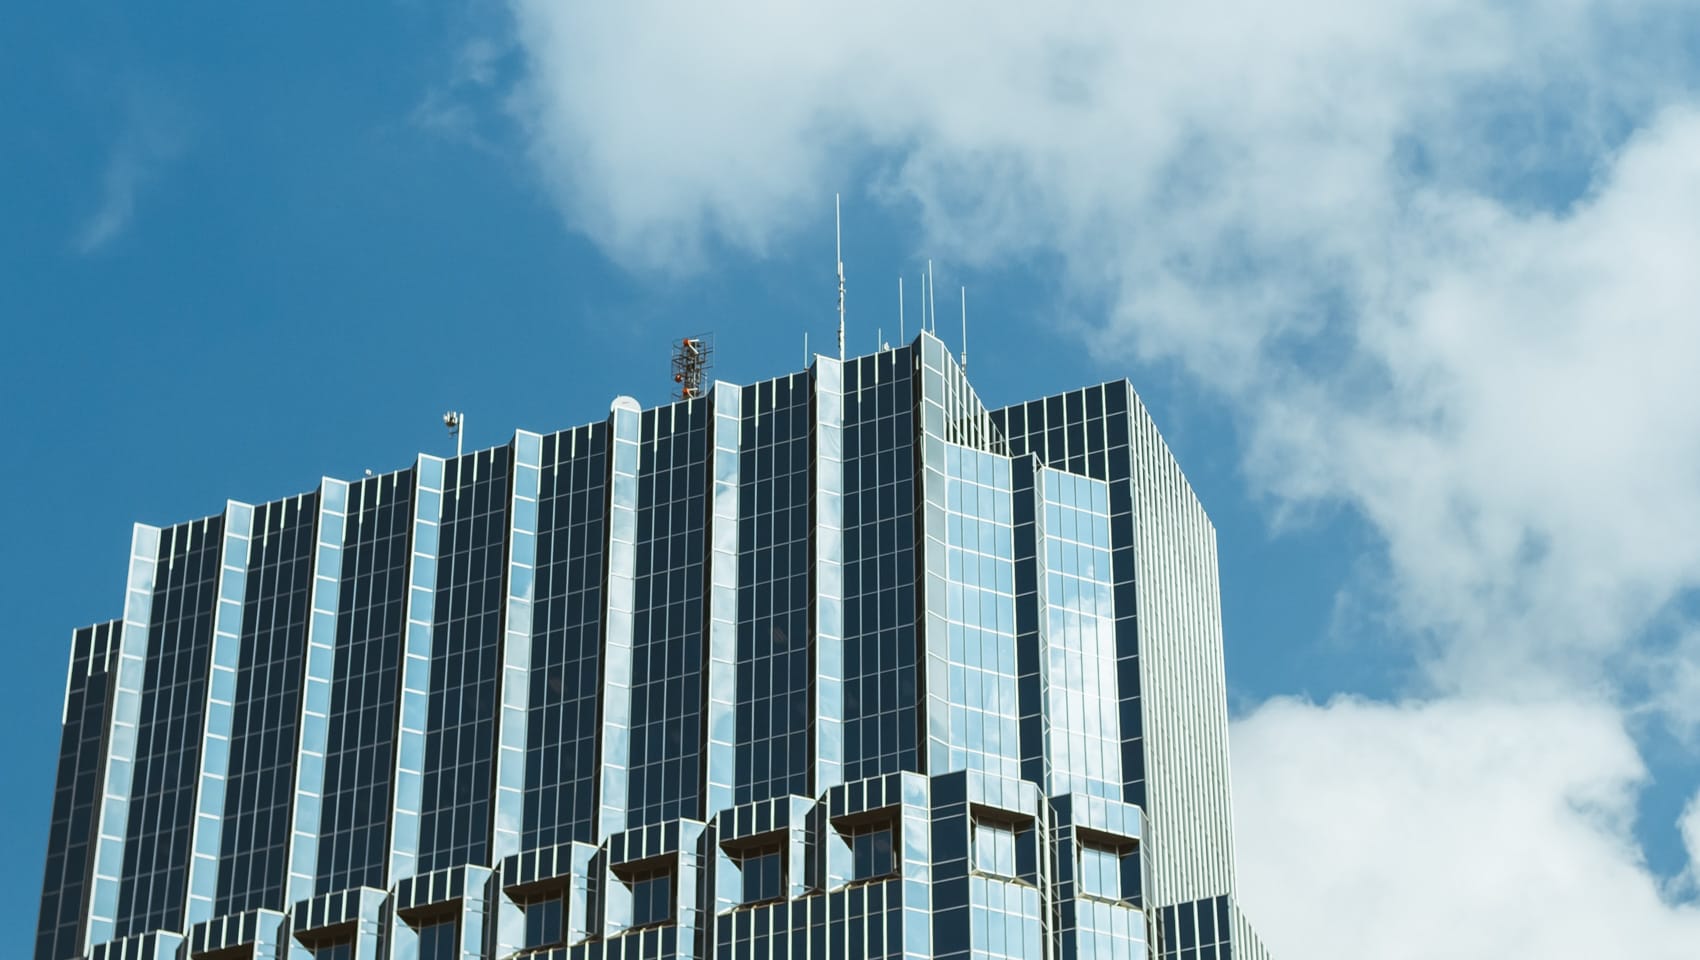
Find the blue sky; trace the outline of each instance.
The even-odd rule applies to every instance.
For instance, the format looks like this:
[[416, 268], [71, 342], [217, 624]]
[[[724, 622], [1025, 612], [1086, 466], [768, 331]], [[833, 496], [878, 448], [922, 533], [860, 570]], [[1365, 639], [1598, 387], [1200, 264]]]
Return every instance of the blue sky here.
[[[837, 13], [732, 4], [701, 11], [484, 3], [223, 10], [60, 4], [17, 13], [0, 39], [0, 121], [8, 132], [0, 185], [0, 391], [9, 448], [0, 585], [15, 655], [2, 695], [10, 741], [1, 952], [22, 954], [34, 929], [69, 631], [118, 614], [129, 527], [216, 513], [227, 497], [257, 503], [450, 448], [438, 415], [465, 409], [471, 446], [599, 419], [616, 393], [664, 401], [670, 339], [713, 330], [720, 378], [743, 384], [790, 371], [835, 335], [831, 197], [842, 192], [851, 352], [895, 338], [899, 275], [913, 296], [929, 256], [942, 294], [969, 287], [972, 379], [993, 404], [1126, 375], [1142, 394], [1215, 522], [1220, 540], [1243, 896], [1278, 951], [1297, 956], [1434, 956], [1433, 942], [1362, 948], [1374, 930], [1431, 928], [1438, 912], [1469, 933], [1450, 956], [1688, 956], [1700, 926], [1690, 854], [1700, 843], [1700, 627], [1700, 68], [1700, 16], [1690, 4], [1300, 4], [1282, 15], [1230, 2], [1130, 10], [1086, 4], [1067, 24], [1030, 12], [870, 4]], [[1575, 911], [1560, 940], [1528, 934], [1529, 924]], [[1384, 812], [1422, 818], [1441, 839], [1428, 840]]]

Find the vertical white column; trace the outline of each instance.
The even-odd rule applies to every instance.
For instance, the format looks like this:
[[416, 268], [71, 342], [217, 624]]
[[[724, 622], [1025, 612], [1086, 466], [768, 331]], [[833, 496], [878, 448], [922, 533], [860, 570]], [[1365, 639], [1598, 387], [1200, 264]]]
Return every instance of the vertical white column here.
[[710, 397], [712, 406], [710, 482], [708, 635], [707, 642], [707, 712], [704, 775], [705, 782], [703, 818], [733, 806], [736, 771], [736, 697], [738, 588], [741, 391], [734, 385], [716, 381]]
[[108, 750], [98, 815], [89, 910], [90, 914], [83, 950], [114, 938], [142, 693], [145, 678], [148, 635], [157, 571], [161, 529], [136, 523], [133, 533], [124, 614], [118, 648], [113, 712], [106, 738]]
[[253, 516], [253, 507], [227, 500], [217, 579], [217, 596], [205, 702], [189, 871], [187, 924], [192, 925], [214, 917], [226, 784], [241, 646], [241, 634]]
[[522, 839], [532, 636], [532, 625], [542, 436], [519, 430], [513, 442], [513, 481], [508, 513], [510, 525], [506, 599], [497, 727], [496, 768], [491, 863], [520, 852]]
[[921, 414], [919, 479], [922, 490], [919, 521], [923, 532], [921, 601], [923, 609], [920, 616], [922, 658], [916, 666], [925, 729], [920, 740], [922, 769], [933, 776], [951, 770], [952, 733], [949, 694], [949, 626], [951, 587], [947, 578], [949, 525], [947, 480], [949, 437], [952, 431], [960, 431], [960, 404], [953, 380], [946, 375], [953, 368], [942, 342], [930, 334], [921, 337], [921, 362], [915, 374], [921, 378]]
[[611, 428], [609, 502], [607, 533], [607, 587], [603, 616], [601, 728], [599, 742], [597, 838], [605, 838], [625, 829], [628, 806], [630, 741], [631, 671], [633, 633], [636, 519], [641, 409], [631, 397], [618, 397], [611, 406]]
[[814, 372], [815, 402], [815, 458], [813, 473], [815, 506], [814, 541], [814, 672], [812, 714], [814, 726], [812, 791], [815, 796], [843, 780], [843, 662], [844, 624], [843, 533], [843, 363], [824, 357], [817, 357]]
[[291, 904], [312, 897], [315, 888], [328, 733], [334, 675], [336, 636], [349, 487], [345, 482], [325, 477], [320, 484], [310, 600], [311, 606], [306, 639], [291, 822], [287, 902]]
[[408, 574], [408, 587], [400, 689], [399, 722], [396, 735], [390, 851], [387, 884], [415, 873], [419, 836], [430, 679], [439, 531], [443, 505], [444, 460], [421, 453], [416, 466]]

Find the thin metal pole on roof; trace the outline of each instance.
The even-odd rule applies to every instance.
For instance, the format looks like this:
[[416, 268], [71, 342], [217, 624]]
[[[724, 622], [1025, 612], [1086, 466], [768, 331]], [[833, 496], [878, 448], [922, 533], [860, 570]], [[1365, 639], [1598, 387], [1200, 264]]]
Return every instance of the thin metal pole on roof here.
[[936, 325], [936, 284], [933, 277], [933, 268], [932, 261], [929, 257], [927, 270], [928, 304], [928, 312], [931, 319], [931, 332], [936, 336], [937, 332]]
[[845, 358], [845, 278], [842, 257], [840, 196], [835, 193], [835, 238], [837, 254], [838, 298], [838, 352], [841, 363]]
[[961, 313], [962, 333], [961, 364], [964, 374], [967, 370], [967, 333], [965, 284], [961, 289]]
[[900, 344], [906, 340], [905, 333], [904, 308], [904, 296], [903, 279], [900, 275], [898, 279], [899, 298]]
[[442, 420], [445, 427], [455, 436], [457, 445], [457, 458], [461, 455], [463, 447], [465, 413], [458, 411], [451, 411], [444, 414]]

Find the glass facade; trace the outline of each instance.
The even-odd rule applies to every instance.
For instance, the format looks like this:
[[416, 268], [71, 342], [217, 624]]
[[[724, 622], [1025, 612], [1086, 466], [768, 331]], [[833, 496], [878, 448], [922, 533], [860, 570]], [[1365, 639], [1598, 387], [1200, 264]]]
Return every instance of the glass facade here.
[[638, 455], [633, 631], [630, 671], [629, 777], [625, 820], [628, 828], [686, 817], [700, 820], [703, 759], [705, 583], [709, 405], [703, 398], [642, 413]]
[[543, 439], [536, 554], [536, 574], [526, 748], [523, 849], [545, 848], [573, 841], [594, 842], [599, 693], [608, 457], [608, 430], [600, 424], [554, 434]]
[[422, 872], [490, 860], [497, 691], [500, 670], [510, 474], [509, 450], [497, 448], [456, 458], [445, 465], [436, 568], [436, 578], [417, 870]]
[[323, 776], [323, 799], [317, 835], [317, 893], [359, 887], [384, 888], [386, 871], [402, 645], [406, 615], [408, 558], [414, 490], [412, 470], [367, 479], [348, 487], [348, 512], [341, 554], [341, 576], [334, 669]]
[[944, 551], [946, 562], [947, 697], [949, 726], [944, 769], [970, 769], [1013, 779], [1019, 778], [1018, 699], [1016, 691], [1013, 550], [1010, 465], [1008, 458], [947, 443], [943, 448], [945, 463]]
[[241, 638], [217, 880], [216, 915], [239, 913], [251, 909], [283, 910], [285, 904], [291, 804], [311, 598], [318, 499], [315, 493], [255, 507], [248, 559]]
[[157, 929], [178, 930], [184, 925], [202, 738], [221, 553], [223, 517], [214, 517], [169, 528], [161, 536], [156, 590], [148, 632], [146, 664], [135, 747], [115, 933], [118, 938]]
[[811, 602], [811, 408], [814, 389], [806, 376], [798, 375], [744, 388], [738, 425], [737, 600], [735, 802], [744, 803], [789, 794], [806, 795], [810, 792], [811, 662], [808, 640]]
[[[1011, 453], [1031, 456], [1058, 475], [1046, 490], [1065, 490], [1079, 478], [1101, 482], [1107, 490], [1109, 578], [1090, 593], [1090, 610], [1068, 599], [1071, 586], [1083, 598], [1077, 578], [1066, 576], [1060, 585], [1048, 567], [1049, 604], [1072, 610], [1061, 618], [1096, 630], [1049, 646], [1052, 656], [1091, 644], [1100, 654], [1114, 647], [1114, 684], [1102, 681], [1084, 696], [1116, 698], [1122, 799], [1149, 812], [1163, 839], [1155, 855], [1156, 886], [1168, 903], [1233, 893], [1234, 879], [1225, 682], [1214, 528], [1138, 397], [1125, 381], [1085, 388], [992, 411], [991, 420], [1006, 435]], [[1057, 541], [1045, 550], [1091, 563], [1102, 578], [1102, 545], [1095, 530], [1092, 543], [1048, 526], [1044, 532]], [[1075, 726], [1049, 760], [1098, 753], [1103, 730]], [[1065, 769], [1054, 772], [1082, 789], [1110, 772], [1105, 762], [1093, 772]], [[1048, 715], [1052, 728], [1073, 723], [1076, 712]], [[1092, 513], [1101, 516], [1103, 504], [1094, 486]], [[1065, 675], [1061, 686], [1080, 690]], [[1102, 626], [1113, 623], [1113, 643]]]
[[46, 876], [35, 953], [36, 960], [79, 955], [86, 928], [87, 869], [92, 853], [92, 832], [101, 793], [103, 742], [111, 716], [115, 643], [123, 623], [114, 621], [81, 629], [74, 632], [62, 721], [63, 731], [47, 848]]
[[1252, 929], [1232, 897], [1227, 895], [1217, 896], [1163, 907], [1160, 912], [1162, 928], [1167, 934], [1160, 953], [1163, 960], [1268, 960], [1269, 952]]
[[74, 632], [35, 960], [133, 957], [378, 960], [673, 957], [1264, 958], [1234, 901], [1213, 531], [1131, 389], [1117, 382], [997, 410], [985, 406], [940, 340], [924, 333], [911, 344], [746, 386], [716, 383], [707, 395], [649, 410], [622, 396], [601, 421], [444, 460], [422, 454], [411, 467], [167, 528], [136, 527], [123, 619]]
[[1052, 732], [1046, 755], [1051, 759], [1050, 793], [1081, 792], [1109, 798], [1122, 797], [1121, 752], [1115, 715], [1118, 703], [1115, 672], [1097, 666], [1115, 662], [1114, 608], [1111, 593], [1108, 485], [1090, 478], [1047, 469], [1040, 473], [1042, 510], [1035, 509], [1043, 529], [1044, 573], [1041, 589], [1046, 616], [1041, 628], [1047, 658], [1048, 700], [1044, 707]]
[[[842, 365], [841, 447], [834, 461], [841, 468], [842, 588], [842, 779], [846, 782], [919, 767], [920, 733], [917, 554], [919, 548], [918, 479], [915, 472], [915, 350], [906, 348], [848, 361]], [[820, 508], [831, 509], [832, 501], [823, 496]]]

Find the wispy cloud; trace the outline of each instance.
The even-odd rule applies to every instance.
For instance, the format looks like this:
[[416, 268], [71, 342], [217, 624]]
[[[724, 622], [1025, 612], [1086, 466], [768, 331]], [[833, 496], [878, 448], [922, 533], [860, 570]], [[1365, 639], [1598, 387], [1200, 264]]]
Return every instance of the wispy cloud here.
[[73, 237], [74, 249], [85, 255], [99, 251], [129, 228], [135, 218], [139, 191], [158, 178], [186, 146], [186, 130], [181, 114], [174, 105], [162, 97], [131, 95], [122, 127], [110, 151], [102, 174], [98, 204]]
[[489, 107], [505, 60], [515, 52], [513, 48], [489, 37], [477, 37], [458, 46], [446, 78], [426, 91], [409, 115], [409, 123], [432, 136], [493, 152], [497, 146], [487, 129], [493, 118]]

